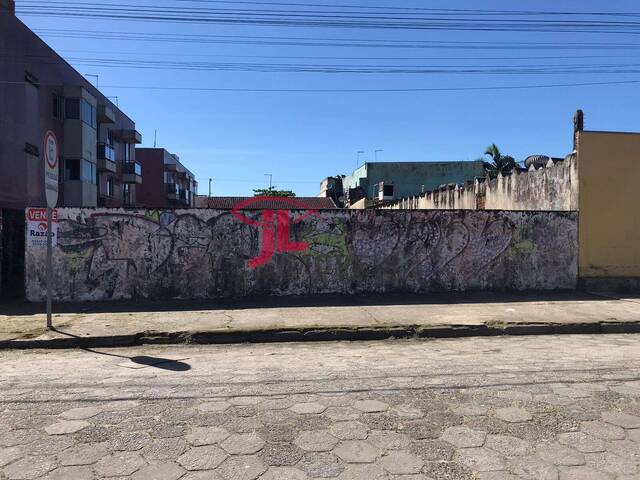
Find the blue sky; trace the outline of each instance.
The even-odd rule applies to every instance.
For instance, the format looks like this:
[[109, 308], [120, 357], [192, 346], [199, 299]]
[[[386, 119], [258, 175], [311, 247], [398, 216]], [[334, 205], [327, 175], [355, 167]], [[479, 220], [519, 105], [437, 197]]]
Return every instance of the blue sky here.
[[[584, 109], [586, 129], [640, 131], [640, 118], [637, 114], [640, 84], [615, 85], [522, 90], [391, 93], [308, 93], [171, 91], [102, 87], [106, 95], [117, 95], [120, 108], [134, 119], [146, 146], [153, 146], [154, 130], [158, 129], [158, 145], [178, 154], [198, 178], [200, 194], [207, 194], [209, 178], [213, 178], [213, 195], [250, 195], [252, 189], [269, 185], [264, 173], [272, 173], [275, 186], [293, 190], [300, 196], [318, 194], [319, 183], [325, 176], [351, 172], [357, 165], [357, 151], [365, 151], [360, 160], [373, 161], [375, 149], [382, 149], [378, 159], [386, 161], [474, 160], [492, 141], [519, 160], [531, 154], [565, 155], [571, 150], [572, 116], [577, 108]], [[412, 65], [525, 65], [635, 64], [640, 50], [573, 51], [569, 50], [461, 50], [207, 44], [73, 39], [41, 35], [66, 58], [89, 58], [253, 62]], [[231, 88], [352, 89], [436, 88], [595, 82], [617, 80], [640, 80], [640, 74], [565, 74], [521, 75], [272, 73], [162, 70], [93, 66], [72, 62], [82, 74], [98, 74], [100, 86], [163, 86]], [[640, 43], [635, 34], [510, 33], [348, 29], [281, 27], [199, 25], [24, 16], [20, 18], [33, 30], [43, 29], [231, 35], [491, 42], [609, 42]], [[457, 8], [577, 10], [628, 12], [639, 10], [636, 1], [503, 0], [381, 1], [344, 0], [342, 4]], [[185, 2], [143, 0], [135, 3], [185, 7]], [[601, 55], [597, 58], [543, 59], [530, 60], [531, 56], [574, 56]], [[311, 57], [311, 59], [252, 59], [242, 55]], [[321, 57], [382, 57], [377, 59], [312, 60]], [[306, 3], [341, 4], [332, 0], [310, 1]], [[482, 58], [513, 56], [511, 60]], [[469, 60], [453, 60], [448, 57], [465, 57]]]

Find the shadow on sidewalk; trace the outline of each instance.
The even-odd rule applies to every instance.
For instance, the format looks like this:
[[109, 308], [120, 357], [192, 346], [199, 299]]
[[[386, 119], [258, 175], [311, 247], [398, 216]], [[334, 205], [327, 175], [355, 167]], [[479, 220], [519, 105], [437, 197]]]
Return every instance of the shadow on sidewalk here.
[[[135, 364], [145, 367], [152, 367], [164, 370], [178, 372], [189, 371], [192, 367], [183, 361], [163, 358], [159, 357], [141, 356], [134, 356], [120, 355], [113, 353], [98, 351], [92, 348], [80, 347], [79, 349], [86, 352], [100, 355], [120, 358], [128, 360]], [[83, 338], [53, 327], [52, 330], [59, 334], [78, 339]]]
[[[564, 292], [454, 292], [419, 294], [398, 293], [345, 295], [313, 295], [280, 297], [272, 296], [254, 296], [250, 298], [207, 300], [143, 300], [54, 303], [54, 313], [76, 313], [80, 314], [105, 313], [187, 311], [228, 310], [241, 310], [257, 308], [276, 308], [366, 306], [442, 305], [453, 304], [532, 302], [568, 302], [577, 301], [620, 300], [616, 295], [606, 295], [576, 291]], [[0, 315], [16, 316], [40, 314], [44, 312], [44, 304], [21, 301], [0, 303]], [[624, 298], [636, 298], [640, 299], [640, 295], [629, 295]]]

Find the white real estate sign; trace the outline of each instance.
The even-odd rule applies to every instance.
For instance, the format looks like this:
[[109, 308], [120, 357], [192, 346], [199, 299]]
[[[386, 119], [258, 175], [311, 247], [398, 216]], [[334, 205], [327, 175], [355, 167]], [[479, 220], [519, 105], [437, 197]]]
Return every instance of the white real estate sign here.
[[[47, 208], [27, 208], [27, 247], [46, 248], [47, 244]], [[58, 224], [57, 217], [57, 209], [52, 209], [52, 244], [54, 247], [57, 243]]]

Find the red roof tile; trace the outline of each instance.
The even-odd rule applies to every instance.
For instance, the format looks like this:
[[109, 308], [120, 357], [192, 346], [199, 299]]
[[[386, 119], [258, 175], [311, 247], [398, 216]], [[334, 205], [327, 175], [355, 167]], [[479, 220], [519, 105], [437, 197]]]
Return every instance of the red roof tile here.
[[331, 198], [319, 197], [295, 197], [290, 199], [284, 198], [280, 199], [276, 197], [213, 197], [199, 196], [196, 200], [196, 206], [200, 208], [223, 209], [228, 210], [232, 209], [237, 205], [244, 202], [243, 210], [261, 210], [265, 209], [280, 210], [293, 210], [312, 209], [316, 210], [327, 209], [336, 209], [337, 207]]

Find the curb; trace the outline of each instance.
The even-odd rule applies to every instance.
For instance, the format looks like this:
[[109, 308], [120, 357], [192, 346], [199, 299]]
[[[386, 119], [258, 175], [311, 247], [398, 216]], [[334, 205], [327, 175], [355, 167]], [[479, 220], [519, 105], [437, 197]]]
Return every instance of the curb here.
[[139, 346], [144, 345], [209, 345], [251, 343], [273, 343], [347, 341], [375, 341], [393, 339], [459, 338], [464, 337], [579, 334], [625, 334], [640, 333], [640, 321], [635, 322], [610, 322], [555, 324], [551, 323], [520, 323], [494, 325], [490, 324], [468, 325], [398, 326], [352, 328], [312, 328], [241, 331], [143, 332], [135, 334], [92, 337], [76, 337], [45, 339], [17, 339], [0, 341], [0, 350], [99, 348]]

